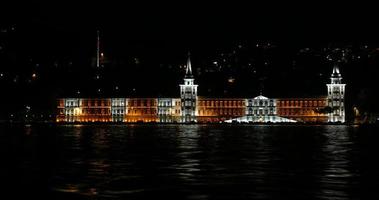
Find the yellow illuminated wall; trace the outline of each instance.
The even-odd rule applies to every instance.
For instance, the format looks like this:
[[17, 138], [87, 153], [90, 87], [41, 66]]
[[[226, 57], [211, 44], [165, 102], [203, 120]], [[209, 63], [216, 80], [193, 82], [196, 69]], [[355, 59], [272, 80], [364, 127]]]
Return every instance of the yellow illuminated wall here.
[[213, 122], [226, 121], [224, 120], [240, 117], [245, 115], [246, 110], [245, 99], [233, 98], [209, 98], [199, 97], [197, 103], [197, 118], [198, 122]]
[[283, 117], [295, 120], [301, 122], [327, 122], [328, 118], [325, 112], [325, 108], [327, 105], [327, 101], [326, 97], [322, 97], [318, 98], [283, 98], [277, 99], [277, 116]]

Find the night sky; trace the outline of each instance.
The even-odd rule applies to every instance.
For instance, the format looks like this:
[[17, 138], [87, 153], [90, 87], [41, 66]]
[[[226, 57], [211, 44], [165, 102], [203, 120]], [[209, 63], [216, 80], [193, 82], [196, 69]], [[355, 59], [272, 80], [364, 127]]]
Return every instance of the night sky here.
[[[31, 106], [36, 113], [54, 113], [55, 98], [76, 96], [89, 97], [139, 96], [144, 97], [179, 97], [178, 85], [182, 80], [188, 52], [191, 52], [192, 65], [195, 72], [195, 80], [199, 85], [199, 96], [234, 97], [256, 97], [260, 92], [269, 97], [307, 97], [326, 95], [326, 88], [333, 65], [338, 64], [347, 87], [347, 96], [349, 107], [358, 106], [366, 111], [377, 112], [378, 91], [377, 86], [379, 59], [379, 35], [376, 10], [371, 6], [322, 3], [305, 5], [291, 4], [282, 5], [274, 4], [221, 4], [217, 3], [209, 4], [187, 1], [180, 4], [143, 2], [136, 4], [105, 1], [98, 3], [81, 3], [66, 1], [55, 3], [26, 3], [17, 2], [1, 5], [0, 32], [0, 88], [2, 92], [1, 105], [10, 105], [1, 112], [1, 118], [24, 111], [25, 106]], [[101, 48], [104, 55], [104, 68], [100, 71], [95, 71], [96, 41], [96, 30], [101, 32]], [[94, 78], [97, 73], [101, 74], [100, 81]]]

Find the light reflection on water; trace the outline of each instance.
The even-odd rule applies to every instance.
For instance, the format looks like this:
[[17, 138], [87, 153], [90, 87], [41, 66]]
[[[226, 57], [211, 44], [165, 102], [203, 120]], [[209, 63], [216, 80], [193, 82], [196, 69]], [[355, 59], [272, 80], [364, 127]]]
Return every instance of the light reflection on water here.
[[234, 126], [214, 125], [102, 125], [90, 126], [48, 126], [16, 127], [2, 126], [0, 154], [4, 157], [0, 175], [4, 183], [9, 183], [9, 190], [30, 190], [37, 196], [44, 194], [51, 198], [62, 199], [154, 199], [160, 198], [187, 199], [358, 199], [378, 197], [376, 181], [379, 176], [374, 159], [378, 151], [376, 127], [366, 128], [343, 126], [292, 126], [238, 125]]

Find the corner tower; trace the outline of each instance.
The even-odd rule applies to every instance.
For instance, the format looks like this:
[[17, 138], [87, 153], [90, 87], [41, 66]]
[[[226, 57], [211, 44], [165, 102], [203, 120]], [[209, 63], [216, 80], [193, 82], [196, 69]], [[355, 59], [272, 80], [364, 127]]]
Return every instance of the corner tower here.
[[180, 84], [180, 88], [181, 108], [181, 122], [186, 123], [192, 122], [196, 122], [196, 115], [197, 93], [197, 87], [199, 86], [194, 84], [194, 78], [192, 72], [190, 57], [188, 54], [188, 58], [186, 68], [186, 73], [184, 79], [184, 84]]
[[328, 92], [327, 99], [328, 105], [331, 109], [331, 111], [328, 115], [328, 122], [340, 122], [344, 123], [345, 121], [345, 104], [344, 100], [345, 92], [345, 85], [347, 84], [342, 84], [342, 77], [340, 73], [339, 69], [337, 65], [333, 66], [333, 71], [331, 75], [331, 83], [327, 84]]

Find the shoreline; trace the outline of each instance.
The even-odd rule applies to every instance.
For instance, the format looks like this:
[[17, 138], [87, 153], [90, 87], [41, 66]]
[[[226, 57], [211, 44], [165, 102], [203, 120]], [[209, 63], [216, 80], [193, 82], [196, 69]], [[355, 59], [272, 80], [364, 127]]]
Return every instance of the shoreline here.
[[235, 126], [248, 125], [255, 126], [259, 125], [270, 126], [280, 126], [284, 125], [289, 126], [311, 126], [330, 125], [334, 125], [357, 126], [362, 126], [379, 125], [375, 123], [368, 124], [370, 123], [365, 124], [351, 123], [300, 123], [302, 122], [294, 123], [287, 123], [283, 122], [273, 123], [220, 123], [211, 122], [213, 123], [176, 123], [154, 122], [126, 122], [128, 123], [122, 122], [59, 122], [47, 121], [33, 122], [11, 121], [0, 121], [0, 125], [6, 124], [13, 125], [23, 125], [27, 126], [34, 125], [45, 125], [68, 126], [73, 125], [71, 126], [80, 125], [88, 126], [95, 125], [122, 125], [126, 126], [131, 125], [152, 125], [150, 126], [159, 125], [159, 126], [166, 125], [206, 125], [229, 126]]

